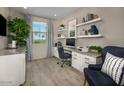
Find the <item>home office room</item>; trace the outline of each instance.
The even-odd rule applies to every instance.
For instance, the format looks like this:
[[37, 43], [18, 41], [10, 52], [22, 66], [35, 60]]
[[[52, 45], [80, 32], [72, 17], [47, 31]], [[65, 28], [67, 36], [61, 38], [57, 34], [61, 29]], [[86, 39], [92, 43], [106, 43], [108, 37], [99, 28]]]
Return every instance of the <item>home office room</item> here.
[[[114, 2], [114, 6], [109, 7], [108, 3], [103, 4], [107, 7], [99, 6], [86, 6], [79, 3], [78, 7], [74, 5], [70, 7], [67, 2], [64, 7], [59, 1], [54, 7], [52, 4], [42, 5], [35, 5], [35, 7], [28, 5], [28, 4], [24, 6], [22, 2], [20, 2], [20, 6], [14, 6], [16, 5], [8, 6], [4, 6], [0, 7], [0, 86], [21, 86], [19, 87], [36, 86], [40, 87], [44, 86], [46, 87], [51, 86], [55, 87], [58, 86], [61, 88], [69, 86], [71, 88], [76, 86], [84, 88], [89, 88], [91, 86], [102, 86], [103, 89], [105, 85], [106, 86], [117, 86], [122, 87], [124, 84], [124, 35], [123, 27], [124, 21], [124, 7], [116, 7], [116, 3]], [[96, 4], [93, 1], [92, 4]]]

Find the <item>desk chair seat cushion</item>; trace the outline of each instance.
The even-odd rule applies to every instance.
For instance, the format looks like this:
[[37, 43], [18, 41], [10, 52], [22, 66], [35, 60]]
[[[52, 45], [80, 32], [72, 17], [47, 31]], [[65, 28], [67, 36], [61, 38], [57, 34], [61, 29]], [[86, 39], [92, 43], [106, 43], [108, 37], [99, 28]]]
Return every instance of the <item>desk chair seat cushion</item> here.
[[67, 59], [72, 57], [71, 54], [65, 53], [64, 54], [64, 59]]
[[89, 68], [85, 68], [84, 71], [85, 77], [87, 80], [90, 86], [117, 86], [117, 85], [113, 80], [112, 78], [111, 78], [106, 74], [100, 71], [88, 69]]

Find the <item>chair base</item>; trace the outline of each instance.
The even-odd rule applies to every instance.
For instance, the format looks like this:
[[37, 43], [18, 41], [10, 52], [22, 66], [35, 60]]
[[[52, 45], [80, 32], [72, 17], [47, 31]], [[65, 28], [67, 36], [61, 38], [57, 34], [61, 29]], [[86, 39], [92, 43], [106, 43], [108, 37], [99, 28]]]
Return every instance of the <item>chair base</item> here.
[[68, 61], [68, 65], [71, 66], [71, 60], [69, 59], [61, 59], [60, 63], [58, 60], [57, 64], [60, 64], [61, 62], [61, 67], [63, 67], [65, 63], [66, 64]]

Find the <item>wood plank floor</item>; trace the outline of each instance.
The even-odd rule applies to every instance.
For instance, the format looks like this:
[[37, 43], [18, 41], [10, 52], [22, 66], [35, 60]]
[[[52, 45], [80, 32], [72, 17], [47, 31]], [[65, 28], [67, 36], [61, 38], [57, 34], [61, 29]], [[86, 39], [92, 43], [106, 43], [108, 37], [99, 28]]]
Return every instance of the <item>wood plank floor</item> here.
[[54, 58], [50, 58], [37, 60], [30, 62], [27, 63], [26, 79], [26, 81], [24, 85], [25, 86], [79, 86], [83, 85], [84, 81], [84, 78], [82, 73], [78, 71], [73, 68], [66, 65], [65, 64], [63, 68], [60, 67], [60, 64], [57, 64], [57, 59], [53, 57]]

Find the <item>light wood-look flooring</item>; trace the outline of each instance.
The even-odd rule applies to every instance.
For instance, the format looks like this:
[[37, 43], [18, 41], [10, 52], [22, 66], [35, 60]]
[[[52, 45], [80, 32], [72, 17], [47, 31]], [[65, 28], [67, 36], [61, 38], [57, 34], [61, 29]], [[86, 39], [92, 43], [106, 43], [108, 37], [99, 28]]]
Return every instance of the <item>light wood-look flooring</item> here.
[[73, 68], [66, 65], [65, 64], [63, 68], [60, 67], [60, 64], [57, 64], [57, 59], [53, 57], [54, 58], [49, 58], [37, 60], [30, 62], [28, 62], [26, 68], [27, 66], [26, 77], [26, 81], [24, 85], [25, 86], [79, 86], [83, 85], [84, 81], [84, 77], [82, 73], [78, 71]]

